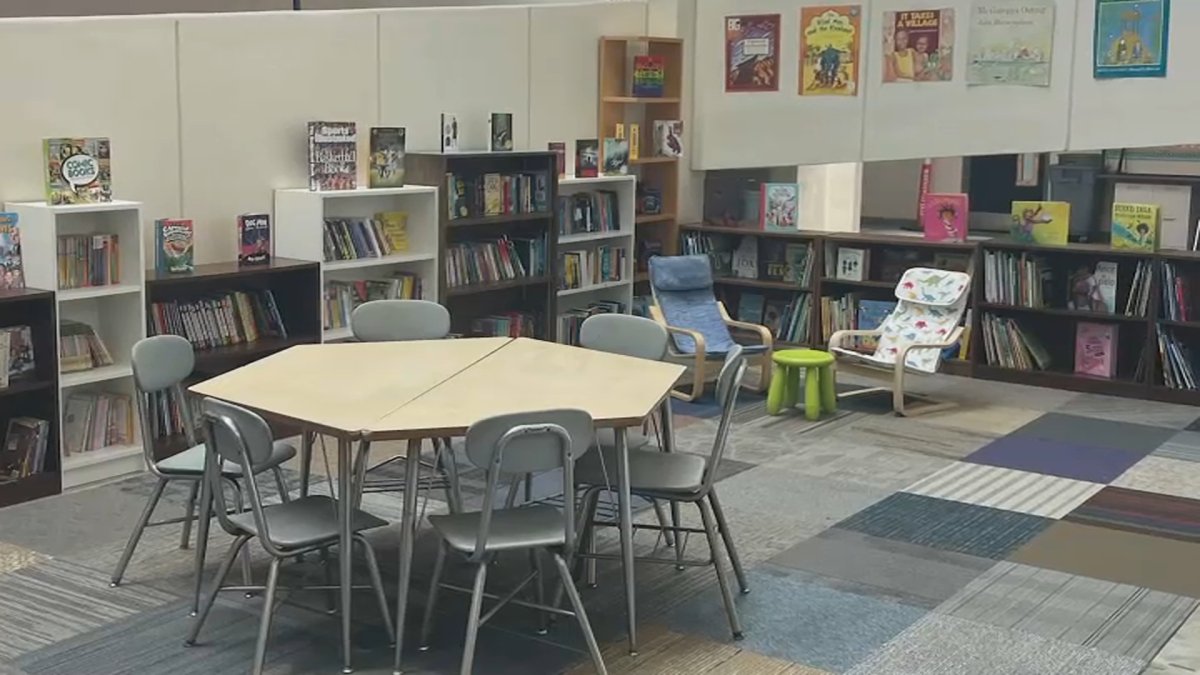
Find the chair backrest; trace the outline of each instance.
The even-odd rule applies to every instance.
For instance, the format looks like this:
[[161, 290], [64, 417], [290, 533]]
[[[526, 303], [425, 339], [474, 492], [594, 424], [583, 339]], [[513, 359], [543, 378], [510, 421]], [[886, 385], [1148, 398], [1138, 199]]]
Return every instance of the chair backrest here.
[[716, 396], [721, 412], [717, 430], [702, 486], [703, 492], [707, 493], [715, 482], [719, 465], [722, 460], [732, 425], [733, 416], [736, 408], [737, 397], [748, 366], [742, 347], [736, 345], [726, 355], [717, 379]]
[[370, 301], [356, 307], [351, 315], [351, 329], [356, 340], [367, 342], [382, 342], [443, 339], [450, 333], [451, 323], [449, 311], [439, 303], [423, 300], [391, 299]]
[[564, 506], [563, 512], [565, 541], [568, 549], [573, 545], [575, 525], [571, 505], [575, 504], [574, 462], [594, 444], [594, 422], [586, 411], [571, 409], [559, 409], [501, 415], [478, 421], [468, 429], [465, 440], [466, 455], [471, 463], [487, 471], [487, 479], [475, 549], [471, 557], [474, 562], [482, 561], [486, 555], [486, 545], [499, 484], [508, 483], [506, 476], [527, 474], [562, 469]]
[[[704, 337], [706, 353], [725, 354], [736, 344], [721, 314], [714, 294], [710, 259], [704, 255], [684, 256], [656, 256], [649, 259], [650, 283], [653, 298], [667, 325], [697, 331]], [[695, 341], [688, 335], [672, 334], [671, 338], [676, 350], [683, 354], [696, 354]]]
[[[943, 343], [961, 321], [967, 304], [971, 277], [967, 273], [924, 268], [910, 268], [902, 276], [895, 290], [898, 305], [879, 325], [881, 334], [877, 341], [875, 358], [893, 364], [905, 347], [918, 343]], [[905, 359], [905, 366], [919, 371], [931, 373], [936, 372], [942, 356], [942, 349], [909, 350]]]
[[669, 334], [663, 326], [651, 319], [623, 314], [606, 313], [594, 315], [586, 319], [580, 326], [579, 339], [580, 346], [589, 349], [657, 361], [666, 356], [669, 339]]
[[193, 345], [186, 339], [177, 335], [160, 335], [142, 339], [135, 343], [131, 352], [131, 362], [136, 392], [135, 397], [141, 431], [144, 457], [153, 472], [155, 465], [153, 447], [154, 432], [152, 426], [155, 411], [151, 407], [151, 395], [167, 396], [177, 406], [188, 447], [196, 444], [195, 432], [196, 426], [182, 383], [193, 372], [195, 360]]

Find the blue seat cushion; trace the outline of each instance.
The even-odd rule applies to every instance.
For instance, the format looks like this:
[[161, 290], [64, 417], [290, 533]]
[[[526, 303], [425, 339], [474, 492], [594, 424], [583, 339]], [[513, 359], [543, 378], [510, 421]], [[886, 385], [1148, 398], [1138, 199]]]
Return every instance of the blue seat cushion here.
[[[713, 296], [710, 288], [703, 290], [658, 292], [657, 297], [658, 304], [668, 325], [698, 332], [703, 336], [707, 353], [724, 355], [736, 344], [719, 310], [717, 302]], [[696, 342], [691, 336], [672, 333], [672, 340], [676, 351], [685, 354], [696, 354]]]
[[710, 260], [706, 255], [690, 255], [688, 256], [657, 256], [649, 260], [650, 281], [656, 291], [667, 292], [689, 291], [711, 289], [713, 285]]

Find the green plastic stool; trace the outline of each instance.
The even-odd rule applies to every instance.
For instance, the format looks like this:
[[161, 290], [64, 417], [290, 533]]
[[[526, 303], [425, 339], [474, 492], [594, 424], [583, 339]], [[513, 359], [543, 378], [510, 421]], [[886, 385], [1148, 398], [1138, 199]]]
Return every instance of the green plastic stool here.
[[767, 399], [767, 413], [775, 416], [783, 410], [793, 407], [797, 403], [802, 369], [808, 371], [805, 380], [805, 416], [811, 420], [819, 419], [822, 412], [832, 413], [836, 411], [835, 379], [833, 366], [835, 357], [828, 352], [810, 349], [787, 349], [773, 353], [774, 370]]

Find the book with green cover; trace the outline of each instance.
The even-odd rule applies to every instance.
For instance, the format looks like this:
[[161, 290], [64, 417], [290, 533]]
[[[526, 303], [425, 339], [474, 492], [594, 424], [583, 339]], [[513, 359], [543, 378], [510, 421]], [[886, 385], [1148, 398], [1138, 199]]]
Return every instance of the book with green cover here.
[[1159, 228], [1159, 205], [1115, 202], [1112, 207], [1111, 246], [1115, 249], [1130, 249], [1152, 251], [1157, 248], [1157, 236]]
[[1067, 244], [1070, 220], [1070, 203], [1049, 201], [1013, 201], [1011, 212], [1012, 216], [1011, 233], [1014, 239], [1019, 242], [1061, 246]]
[[110, 157], [110, 143], [108, 138], [48, 138], [43, 141], [45, 172], [46, 200], [49, 205], [63, 205], [112, 201]]

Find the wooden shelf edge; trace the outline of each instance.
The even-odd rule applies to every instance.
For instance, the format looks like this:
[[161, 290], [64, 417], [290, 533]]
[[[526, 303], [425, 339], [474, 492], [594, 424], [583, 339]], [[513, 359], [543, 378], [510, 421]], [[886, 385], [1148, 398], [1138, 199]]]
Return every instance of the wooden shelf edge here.
[[446, 286], [445, 293], [447, 297], [463, 296], [535, 285], [547, 283], [549, 278], [545, 276], [527, 277], [505, 281], [480, 283], [454, 287]]

